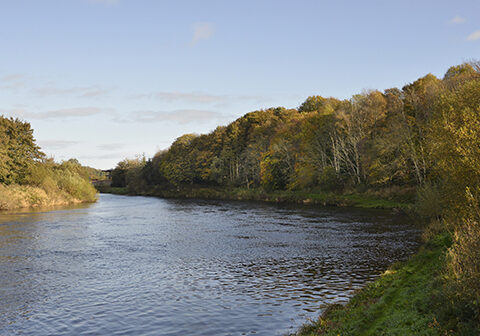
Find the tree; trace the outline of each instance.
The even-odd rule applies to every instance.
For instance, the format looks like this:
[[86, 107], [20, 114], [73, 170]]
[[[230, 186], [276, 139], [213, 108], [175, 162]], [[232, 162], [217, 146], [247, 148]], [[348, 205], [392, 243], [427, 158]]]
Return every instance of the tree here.
[[437, 112], [432, 121], [432, 131], [429, 135], [429, 144], [432, 155], [432, 159], [436, 162], [435, 171], [442, 184], [446, 209], [444, 215], [445, 219], [453, 229], [454, 244], [449, 252], [449, 269], [457, 286], [457, 295], [455, 299], [468, 300], [468, 306], [474, 310], [477, 320], [480, 320], [480, 173], [480, 76], [468, 76], [445, 93], [437, 103]]
[[186, 134], [176, 139], [165, 155], [164, 159], [161, 164], [161, 173], [166, 177], [168, 181], [174, 185], [178, 185], [184, 183], [192, 184], [194, 182], [195, 174], [194, 163], [190, 158], [191, 152], [193, 148], [192, 145], [193, 140], [199, 136], [192, 134]]
[[432, 74], [428, 74], [403, 88], [404, 96], [404, 107], [402, 114], [404, 124], [407, 143], [407, 149], [406, 151], [409, 155], [409, 160], [414, 167], [415, 175], [418, 184], [423, 184], [427, 177], [428, 171], [431, 165], [426, 146], [426, 142], [429, 124], [434, 112], [435, 107], [435, 103], [443, 89], [443, 83]]
[[317, 111], [321, 110], [324, 105], [326, 100], [322, 97], [317, 95], [318, 96], [311, 96], [309, 97], [299, 106], [298, 111], [300, 113]]
[[366, 172], [364, 168], [366, 155], [365, 157], [363, 146], [374, 132], [379, 122], [386, 116], [386, 101], [383, 95], [378, 91], [372, 91], [353, 96], [351, 100], [344, 103], [339, 110], [336, 131], [333, 135], [332, 143], [334, 148], [334, 154], [342, 167], [345, 169], [347, 174], [351, 176], [354, 183], [359, 184], [366, 180]]
[[11, 183], [21, 183], [25, 178], [29, 168], [36, 162], [44, 158], [45, 156], [35, 142], [33, 135], [33, 130], [29, 123], [16, 119], [0, 116], [0, 183], [10, 184]]

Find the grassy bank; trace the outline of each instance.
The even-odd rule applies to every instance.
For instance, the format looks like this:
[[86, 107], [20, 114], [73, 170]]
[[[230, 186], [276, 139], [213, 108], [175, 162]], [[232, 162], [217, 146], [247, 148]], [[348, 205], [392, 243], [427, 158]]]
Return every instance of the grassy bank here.
[[95, 185], [96, 190], [101, 193], [107, 193], [121, 195], [130, 195], [126, 187], [112, 187], [108, 185]]
[[341, 194], [328, 192], [314, 191], [278, 191], [268, 192], [260, 188], [251, 189], [239, 188], [186, 187], [175, 189], [152, 188], [141, 191], [130, 190], [127, 188], [117, 188], [106, 186], [96, 186], [98, 191], [104, 193], [111, 193], [125, 195], [133, 195], [154, 196], [166, 198], [197, 198], [210, 199], [233, 200], [251, 200], [282, 203], [282, 202], [289, 203], [305, 204], [329, 206], [348, 206], [362, 208], [395, 209], [408, 210], [413, 204], [406, 199], [402, 200], [392, 198], [388, 199], [377, 195], [366, 193], [349, 193]]
[[471, 318], [460, 305], [450, 302], [445, 293], [444, 269], [446, 262], [447, 249], [451, 244], [451, 238], [448, 232], [437, 236], [422, 247], [418, 253], [405, 262], [394, 264], [377, 280], [358, 292], [346, 306], [338, 305], [329, 306], [317, 320], [302, 327], [296, 336], [331, 335], [477, 335], [479, 331], [472, 323]]
[[96, 199], [95, 190], [90, 190], [90, 189], [83, 194], [78, 193], [76, 195], [55, 187], [47, 188], [43, 188], [40, 186], [18, 185], [17, 184], [5, 185], [0, 184], [0, 210], [11, 210], [21, 208], [26, 208], [45, 207], [71, 204], [87, 202], [94, 202]]

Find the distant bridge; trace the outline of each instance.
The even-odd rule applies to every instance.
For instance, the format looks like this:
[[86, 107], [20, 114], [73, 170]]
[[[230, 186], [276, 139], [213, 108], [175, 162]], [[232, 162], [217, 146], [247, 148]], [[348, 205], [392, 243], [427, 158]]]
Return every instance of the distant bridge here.
[[109, 169], [107, 170], [102, 170], [102, 174], [103, 173], [107, 174], [105, 175], [108, 180], [111, 180], [112, 176], [112, 173], [113, 169]]
[[93, 178], [91, 179], [91, 183], [95, 186], [100, 186], [105, 185], [110, 186], [111, 182], [112, 174], [113, 169], [109, 169], [107, 170], [102, 170], [102, 171], [104, 178], [99, 179]]

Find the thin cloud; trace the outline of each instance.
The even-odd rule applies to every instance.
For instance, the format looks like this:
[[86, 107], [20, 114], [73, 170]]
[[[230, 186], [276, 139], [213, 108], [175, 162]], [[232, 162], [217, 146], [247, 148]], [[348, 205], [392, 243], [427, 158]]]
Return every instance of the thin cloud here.
[[460, 16], [457, 15], [453, 17], [449, 22], [449, 23], [454, 24], [462, 24], [466, 22], [466, 19]]
[[54, 110], [45, 112], [38, 113], [34, 114], [37, 119], [43, 119], [62, 118], [81, 117], [85, 117], [99, 114], [104, 112], [105, 110], [100, 108], [90, 107], [82, 107], [78, 108], [74, 108]]
[[92, 107], [81, 107], [77, 108], [73, 108], [53, 110], [44, 112], [34, 112], [28, 111], [24, 109], [0, 110], [0, 112], [16, 117], [28, 120], [32, 119], [39, 120], [61, 119], [70, 118], [83, 117], [87, 117], [104, 113], [113, 111], [112, 109], [108, 109]]
[[96, 97], [106, 95], [112, 90], [107, 89], [97, 88], [93, 88], [88, 90], [86, 90], [82, 95], [81, 93], [80, 97], [85, 98]]
[[133, 121], [142, 123], [159, 122], [171, 121], [176, 122], [180, 124], [199, 123], [209, 122], [213, 120], [217, 121], [226, 119], [226, 116], [218, 112], [214, 111], [206, 110], [184, 109], [178, 109], [180, 110], [168, 111], [153, 111], [149, 110], [145, 111], [138, 111], [134, 113], [133, 117]]
[[21, 88], [25, 86], [26, 76], [22, 74], [9, 74], [11, 75], [7, 75], [0, 78], [0, 88], [5, 89], [16, 89]]
[[34, 93], [43, 97], [50, 96], [77, 96], [81, 98], [89, 98], [101, 96], [108, 94], [110, 90], [96, 86], [88, 87], [61, 88], [50, 86], [46, 87], [37, 88], [33, 89]]
[[40, 147], [45, 149], [50, 150], [60, 149], [73, 146], [78, 144], [81, 143], [77, 141], [61, 140], [38, 140]]
[[478, 30], [474, 32], [467, 37], [468, 42], [469, 41], [472, 41], [480, 39], [480, 30]]
[[134, 156], [134, 154], [125, 152], [113, 152], [111, 153], [94, 154], [90, 155], [78, 155], [76, 156], [80, 159], [93, 159], [98, 160], [115, 159], [120, 160], [123, 158], [130, 157]]
[[66, 88], [58, 87], [51, 83], [41, 87], [32, 87], [31, 83], [28, 83], [29, 77], [23, 74], [17, 73], [15, 74], [11, 74], [0, 77], [0, 88], [13, 90], [18, 89], [28, 89], [32, 93], [42, 97], [53, 96], [75, 96], [81, 98], [89, 98], [103, 96], [108, 94], [113, 90], [99, 85], [95, 85], [82, 87], [68, 87]]
[[198, 23], [193, 26], [193, 35], [191, 40], [190, 45], [193, 46], [197, 45], [201, 40], [205, 40], [210, 38], [213, 34], [214, 32], [213, 25], [210, 23]]
[[227, 100], [228, 96], [215, 95], [199, 93], [175, 92], [167, 92], [162, 91], [158, 92], [154, 92], [143, 94], [130, 95], [130, 98], [135, 99], [143, 99], [147, 98], [152, 99], [156, 99], [168, 102], [176, 102], [199, 103], [219, 103]]
[[177, 101], [189, 102], [194, 103], [217, 103], [225, 100], [227, 97], [223, 96], [198, 93], [169, 92], [156, 92], [150, 94], [150, 97], [170, 102]]
[[101, 144], [97, 146], [97, 148], [104, 151], [108, 151], [117, 150], [125, 147], [125, 144], [117, 143], [112, 143], [108, 144]]
[[156, 99], [168, 102], [181, 102], [185, 103], [208, 104], [213, 104], [217, 107], [224, 107], [232, 103], [240, 101], [252, 101], [256, 103], [261, 103], [268, 100], [266, 97], [250, 95], [218, 95], [194, 92], [179, 92], [173, 91], [171, 92], [161, 91], [159, 92], [153, 92], [145, 94], [138, 94], [129, 96], [132, 99]]
[[23, 80], [27, 77], [25, 75], [21, 74], [12, 74], [4, 76], [0, 79], [3, 81], [8, 81], [6, 82], [12, 81], [16, 81]]

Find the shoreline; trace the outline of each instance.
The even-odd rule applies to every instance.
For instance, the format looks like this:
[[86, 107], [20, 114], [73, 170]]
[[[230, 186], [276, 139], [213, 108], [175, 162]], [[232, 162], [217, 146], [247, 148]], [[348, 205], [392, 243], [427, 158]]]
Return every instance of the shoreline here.
[[46, 203], [36, 203], [31, 205], [11, 207], [5, 208], [0, 203], [0, 214], [12, 211], [21, 210], [32, 210], [47, 209], [61, 207], [65, 207], [86, 204], [91, 204], [97, 201], [84, 201], [75, 199], [71, 201], [57, 201]]
[[261, 189], [227, 188], [197, 187], [172, 189], [150, 188], [149, 190], [136, 192], [124, 187], [96, 186], [98, 193], [106, 193], [133, 196], [148, 196], [165, 198], [190, 199], [208, 199], [221, 200], [244, 201], [260, 201], [272, 203], [285, 203], [305, 205], [333, 206], [338, 207], [351, 207], [367, 209], [382, 209], [408, 213], [411, 211], [414, 204], [410, 202], [401, 202], [359, 193], [351, 193], [339, 194], [341, 193], [306, 191], [281, 191], [267, 192]]
[[448, 248], [452, 245], [452, 238], [447, 232], [436, 236], [421, 245], [417, 252], [404, 261], [394, 263], [377, 279], [359, 290], [345, 305], [337, 304], [329, 305], [317, 319], [305, 324], [295, 333], [288, 336], [344, 335], [446, 335], [446, 331], [437, 320], [438, 313], [448, 313], [444, 300], [442, 281]]

